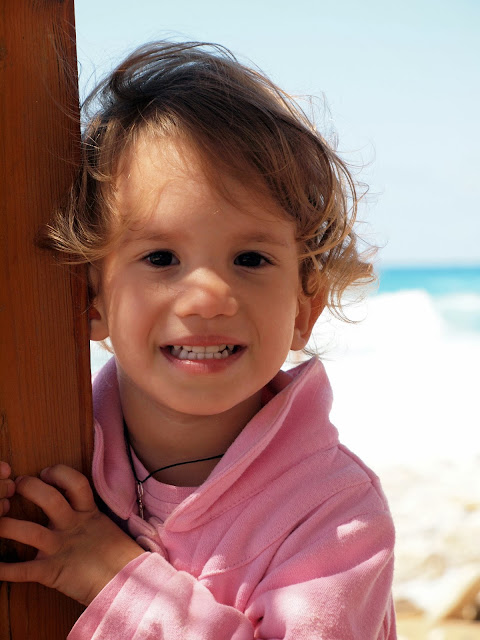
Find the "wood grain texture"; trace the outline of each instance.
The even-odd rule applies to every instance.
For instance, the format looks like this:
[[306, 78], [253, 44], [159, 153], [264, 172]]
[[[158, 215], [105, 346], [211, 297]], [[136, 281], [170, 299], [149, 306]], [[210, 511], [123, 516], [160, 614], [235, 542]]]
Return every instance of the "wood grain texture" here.
[[[0, 4], [0, 126], [2, 151], [0, 169], [0, 458], [11, 463], [14, 475], [33, 474], [54, 463], [63, 462], [89, 474], [93, 438], [85, 272], [82, 268], [63, 267], [47, 252], [34, 246], [36, 234], [65, 196], [78, 160], [79, 127], [75, 37], [73, 0], [3, 0]], [[4, 584], [0, 585], [0, 640], [64, 639], [81, 611], [80, 605], [57, 593], [33, 584]], [[0, 540], [0, 556], [10, 561], [32, 557], [33, 550]], [[43, 515], [31, 505], [15, 500], [11, 510], [14, 516], [42, 521]]]

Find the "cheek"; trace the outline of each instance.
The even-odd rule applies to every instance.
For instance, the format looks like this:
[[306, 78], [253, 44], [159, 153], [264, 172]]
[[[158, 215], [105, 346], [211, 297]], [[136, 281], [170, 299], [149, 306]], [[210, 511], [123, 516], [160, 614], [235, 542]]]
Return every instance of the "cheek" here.
[[264, 344], [272, 345], [270, 347], [289, 351], [294, 333], [297, 310], [297, 297], [292, 295], [283, 295], [274, 299], [264, 299], [261, 305], [257, 306], [258, 316], [258, 323], [262, 328], [263, 340]]
[[156, 315], [155, 311], [156, 305], [156, 297], [138, 286], [132, 285], [114, 289], [109, 300], [109, 307], [108, 316], [112, 342], [116, 340], [133, 340], [137, 336], [143, 335], [149, 331], [149, 327]]

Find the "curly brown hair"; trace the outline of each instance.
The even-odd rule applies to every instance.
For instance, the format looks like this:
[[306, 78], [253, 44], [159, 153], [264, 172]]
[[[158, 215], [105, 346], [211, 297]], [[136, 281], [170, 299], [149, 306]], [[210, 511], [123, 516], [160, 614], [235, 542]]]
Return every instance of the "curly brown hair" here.
[[82, 138], [82, 162], [66, 206], [57, 212], [46, 234], [48, 247], [65, 254], [69, 262], [94, 264], [108, 253], [116, 239], [112, 222], [119, 217], [115, 209], [115, 185], [121, 159], [142, 134], [181, 139], [196, 151], [206, 175], [221, 190], [221, 175], [230, 175], [269, 195], [296, 227], [296, 238], [299, 245], [299, 267], [304, 293], [309, 296], [321, 294], [334, 312], [342, 316], [342, 295], [350, 285], [370, 282], [374, 279], [372, 265], [358, 250], [359, 239], [354, 229], [358, 200], [356, 185], [346, 164], [320, 134], [296, 102], [258, 71], [241, 64], [230, 51], [217, 44], [156, 42], [137, 49], [94, 89], [83, 105], [87, 120]]

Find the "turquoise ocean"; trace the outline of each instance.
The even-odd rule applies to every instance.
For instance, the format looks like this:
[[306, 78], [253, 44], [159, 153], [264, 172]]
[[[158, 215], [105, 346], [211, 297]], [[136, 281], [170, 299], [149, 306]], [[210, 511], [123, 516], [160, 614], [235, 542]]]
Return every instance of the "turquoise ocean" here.
[[422, 289], [433, 295], [443, 295], [467, 293], [480, 295], [480, 265], [476, 266], [457, 266], [417, 267], [413, 266], [395, 267], [384, 267], [380, 269], [379, 274], [380, 284], [379, 293], [391, 292], [406, 289]]
[[393, 294], [403, 291], [421, 291], [429, 296], [435, 309], [451, 331], [480, 333], [480, 265], [468, 266], [457, 266], [444, 265], [440, 266], [420, 266], [384, 267], [378, 270], [379, 286], [376, 295]]

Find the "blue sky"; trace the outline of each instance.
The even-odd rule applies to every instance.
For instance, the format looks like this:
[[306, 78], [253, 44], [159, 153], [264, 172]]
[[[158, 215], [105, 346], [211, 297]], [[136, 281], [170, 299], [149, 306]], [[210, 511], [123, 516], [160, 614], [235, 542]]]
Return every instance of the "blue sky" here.
[[[315, 95], [319, 127], [327, 132], [335, 127], [342, 157], [362, 169], [358, 177], [370, 185], [370, 193], [360, 213], [371, 241], [385, 245], [380, 255], [384, 264], [480, 263], [480, 125], [479, 121], [480, 3], [476, 0], [404, 0], [395, 3], [388, 0], [244, 0], [234, 3], [223, 0], [188, 0], [173, 2], [146, 0], [76, 0], [77, 51], [81, 68], [80, 83], [82, 93], [134, 47], [151, 40], [169, 37], [220, 42], [245, 61], [251, 60], [284, 89], [295, 95]], [[330, 112], [322, 108], [325, 100]]]

